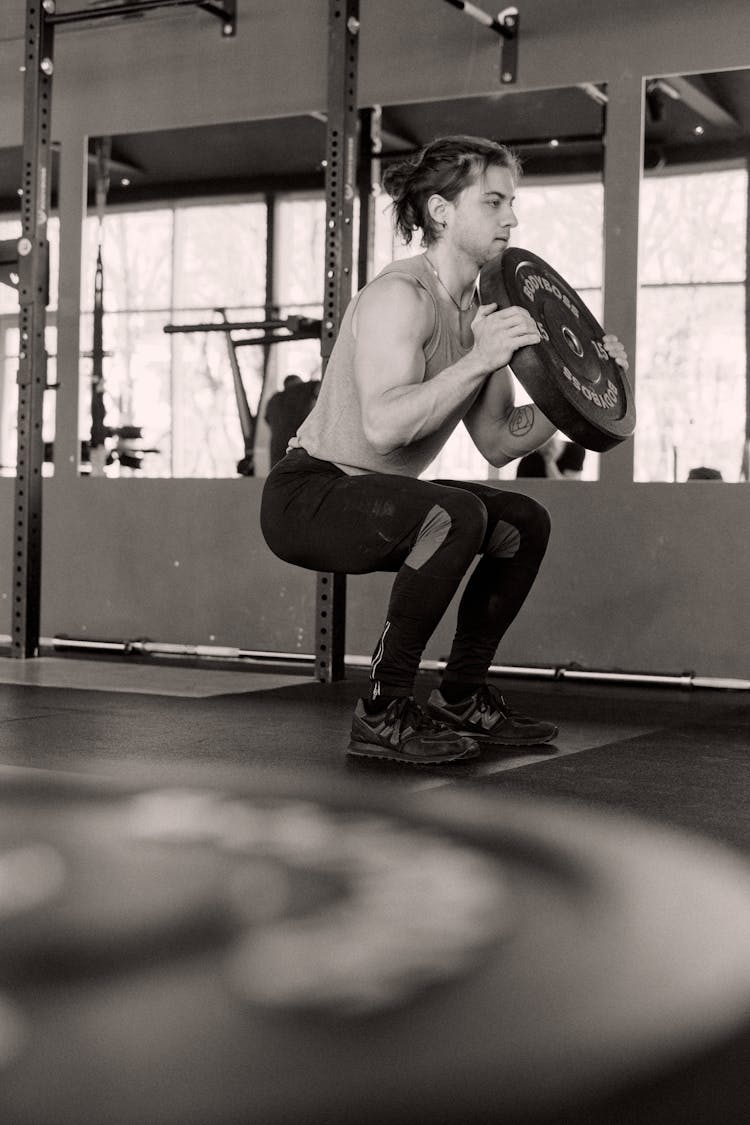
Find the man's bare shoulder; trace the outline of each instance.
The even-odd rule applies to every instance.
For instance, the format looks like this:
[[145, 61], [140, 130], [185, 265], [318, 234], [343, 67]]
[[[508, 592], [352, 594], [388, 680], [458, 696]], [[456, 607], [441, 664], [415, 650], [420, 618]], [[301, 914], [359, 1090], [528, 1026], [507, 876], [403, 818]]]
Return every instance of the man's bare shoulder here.
[[411, 322], [418, 332], [429, 335], [434, 323], [434, 304], [429, 294], [417, 279], [406, 273], [384, 273], [369, 283], [359, 295], [355, 320], [367, 324], [374, 319], [392, 324]]

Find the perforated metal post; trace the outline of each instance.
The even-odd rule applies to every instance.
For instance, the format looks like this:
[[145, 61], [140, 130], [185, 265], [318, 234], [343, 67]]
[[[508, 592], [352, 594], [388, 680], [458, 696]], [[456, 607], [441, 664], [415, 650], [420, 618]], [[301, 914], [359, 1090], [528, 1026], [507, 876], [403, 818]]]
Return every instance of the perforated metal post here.
[[[357, 159], [357, 90], [359, 11], [359, 0], [329, 0], [326, 174], [326, 229], [324, 307], [321, 346], [323, 376], [347, 305], [352, 295], [353, 249], [353, 222]], [[329, 682], [344, 679], [346, 596], [346, 578], [344, 574], [320, 573], [317, 577], [315, 670], [318, 680]]]
[[41, 581], [42, 472], [43, 456], [42, 422], [47, 363], [45, 344], [46, 306], [48, 302], [48, 259], [47, 224], [51, 194], [50, 175], [51, 161], [50, 130], [53, 59], [53, 30], [46, 19], [49, 0], [29, 0], [27, 7], [24, 61], [24, 134], [21, 208], [22, 234], [18, 244], [20, 323], [20, 342], [18, 376], [18, 444], [15, 488], [12, 632], [12, 656], [22, 659], [36, 654], [39, 644]]
[[382, 150], [382, 110], [380, 106], [362, 108], [359, 112], [359, 147], [357, 176], [359, 207], [357, 269], [357, 288], [362, 289], [369, 279], [374, 257], [375, 243], [375, 206], [381, 178], [380, 154]]

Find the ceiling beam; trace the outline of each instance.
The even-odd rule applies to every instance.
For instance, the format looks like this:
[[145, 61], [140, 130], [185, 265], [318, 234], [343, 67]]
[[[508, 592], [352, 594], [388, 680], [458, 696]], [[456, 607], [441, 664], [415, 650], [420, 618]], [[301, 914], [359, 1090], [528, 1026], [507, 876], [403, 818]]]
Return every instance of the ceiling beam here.
[[696, 76], [688, 78], [680, 76], [670, 76], [662, 81], [674, 90], [685, 105], [711, 124], [722, 128], [741, 129], [740, 123], [716, 98], [703, 78]]

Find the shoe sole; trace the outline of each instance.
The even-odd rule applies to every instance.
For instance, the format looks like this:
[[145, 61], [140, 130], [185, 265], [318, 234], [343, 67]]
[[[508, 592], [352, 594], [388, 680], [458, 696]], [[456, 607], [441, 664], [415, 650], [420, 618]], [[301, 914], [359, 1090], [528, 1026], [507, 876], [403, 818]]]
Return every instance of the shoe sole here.
[[416, 758], [406, 756], [395, 751], [375, 744], [351, 741], [347, 749], [347, 754], [355, 756], [392, 761], [407, 765], [420, 766], [436, 765], [471, 760], [478, 756], [479, 752], [478, 745], [474, 748], [468, 747], [463, 751], [454, 755]]
[[537, 738], [530, 740], [525, 740], [517, 739], [507, 740], [489, 736], [484, 737], [476, 733], [466, 736], [472, 738], [483, 746], [489, 746], [519, 748], [550, 745], [557, 738], [559, 731], [556, 732], [544, 738]]
[[[554, 741], [559, 736], [559, 728], [555, 727], [551, 733], [545, 737], [538, 737], [526, 739], [520, 737], [509, 739], [500, 738], [484, 731], [477, 731], [466, 728], [451, 728], [463, 737], [470, 738], [484, 746], [513, 747], [522, 747], [538, 745], [546, 745]], [[446, 717], [437, 713], [431, 713], [432, 717], [448, 725]]]

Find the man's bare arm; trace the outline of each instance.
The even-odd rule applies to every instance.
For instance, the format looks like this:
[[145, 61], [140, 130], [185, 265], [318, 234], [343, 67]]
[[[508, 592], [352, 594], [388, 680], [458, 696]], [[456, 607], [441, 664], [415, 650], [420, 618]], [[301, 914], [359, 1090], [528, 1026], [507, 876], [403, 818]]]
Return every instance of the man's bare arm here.
[[533, 403], [516, 406], [510, 370], [506, 367], [493, 373], [465, 418], [465, 425], [476, 446], [489, 463], [496, 467], [501, 467], [535, 450], [545, 442], [557, 429]]
[[360, 395], [364, 433], [377, 452], [385, 453], [407, 445], [435, 431], [452, 415], [462, 416], [495, 366], [497, 352], [509, 354], [529, 338], [528, 322], [511, 310], [506, 310], [499, 322], [490, 325], [495, 306], [485, 306], [479, 310], [472, 325], [476, 341], [470, 352], [429, 380], [424, 382], [425, 365], [423, 348], [434, 328], [434, 308], [428, 294], [408, 278], [391, 276], [381, 280], [360, 296], [353, 324], [356, 342], [354, 378]]

